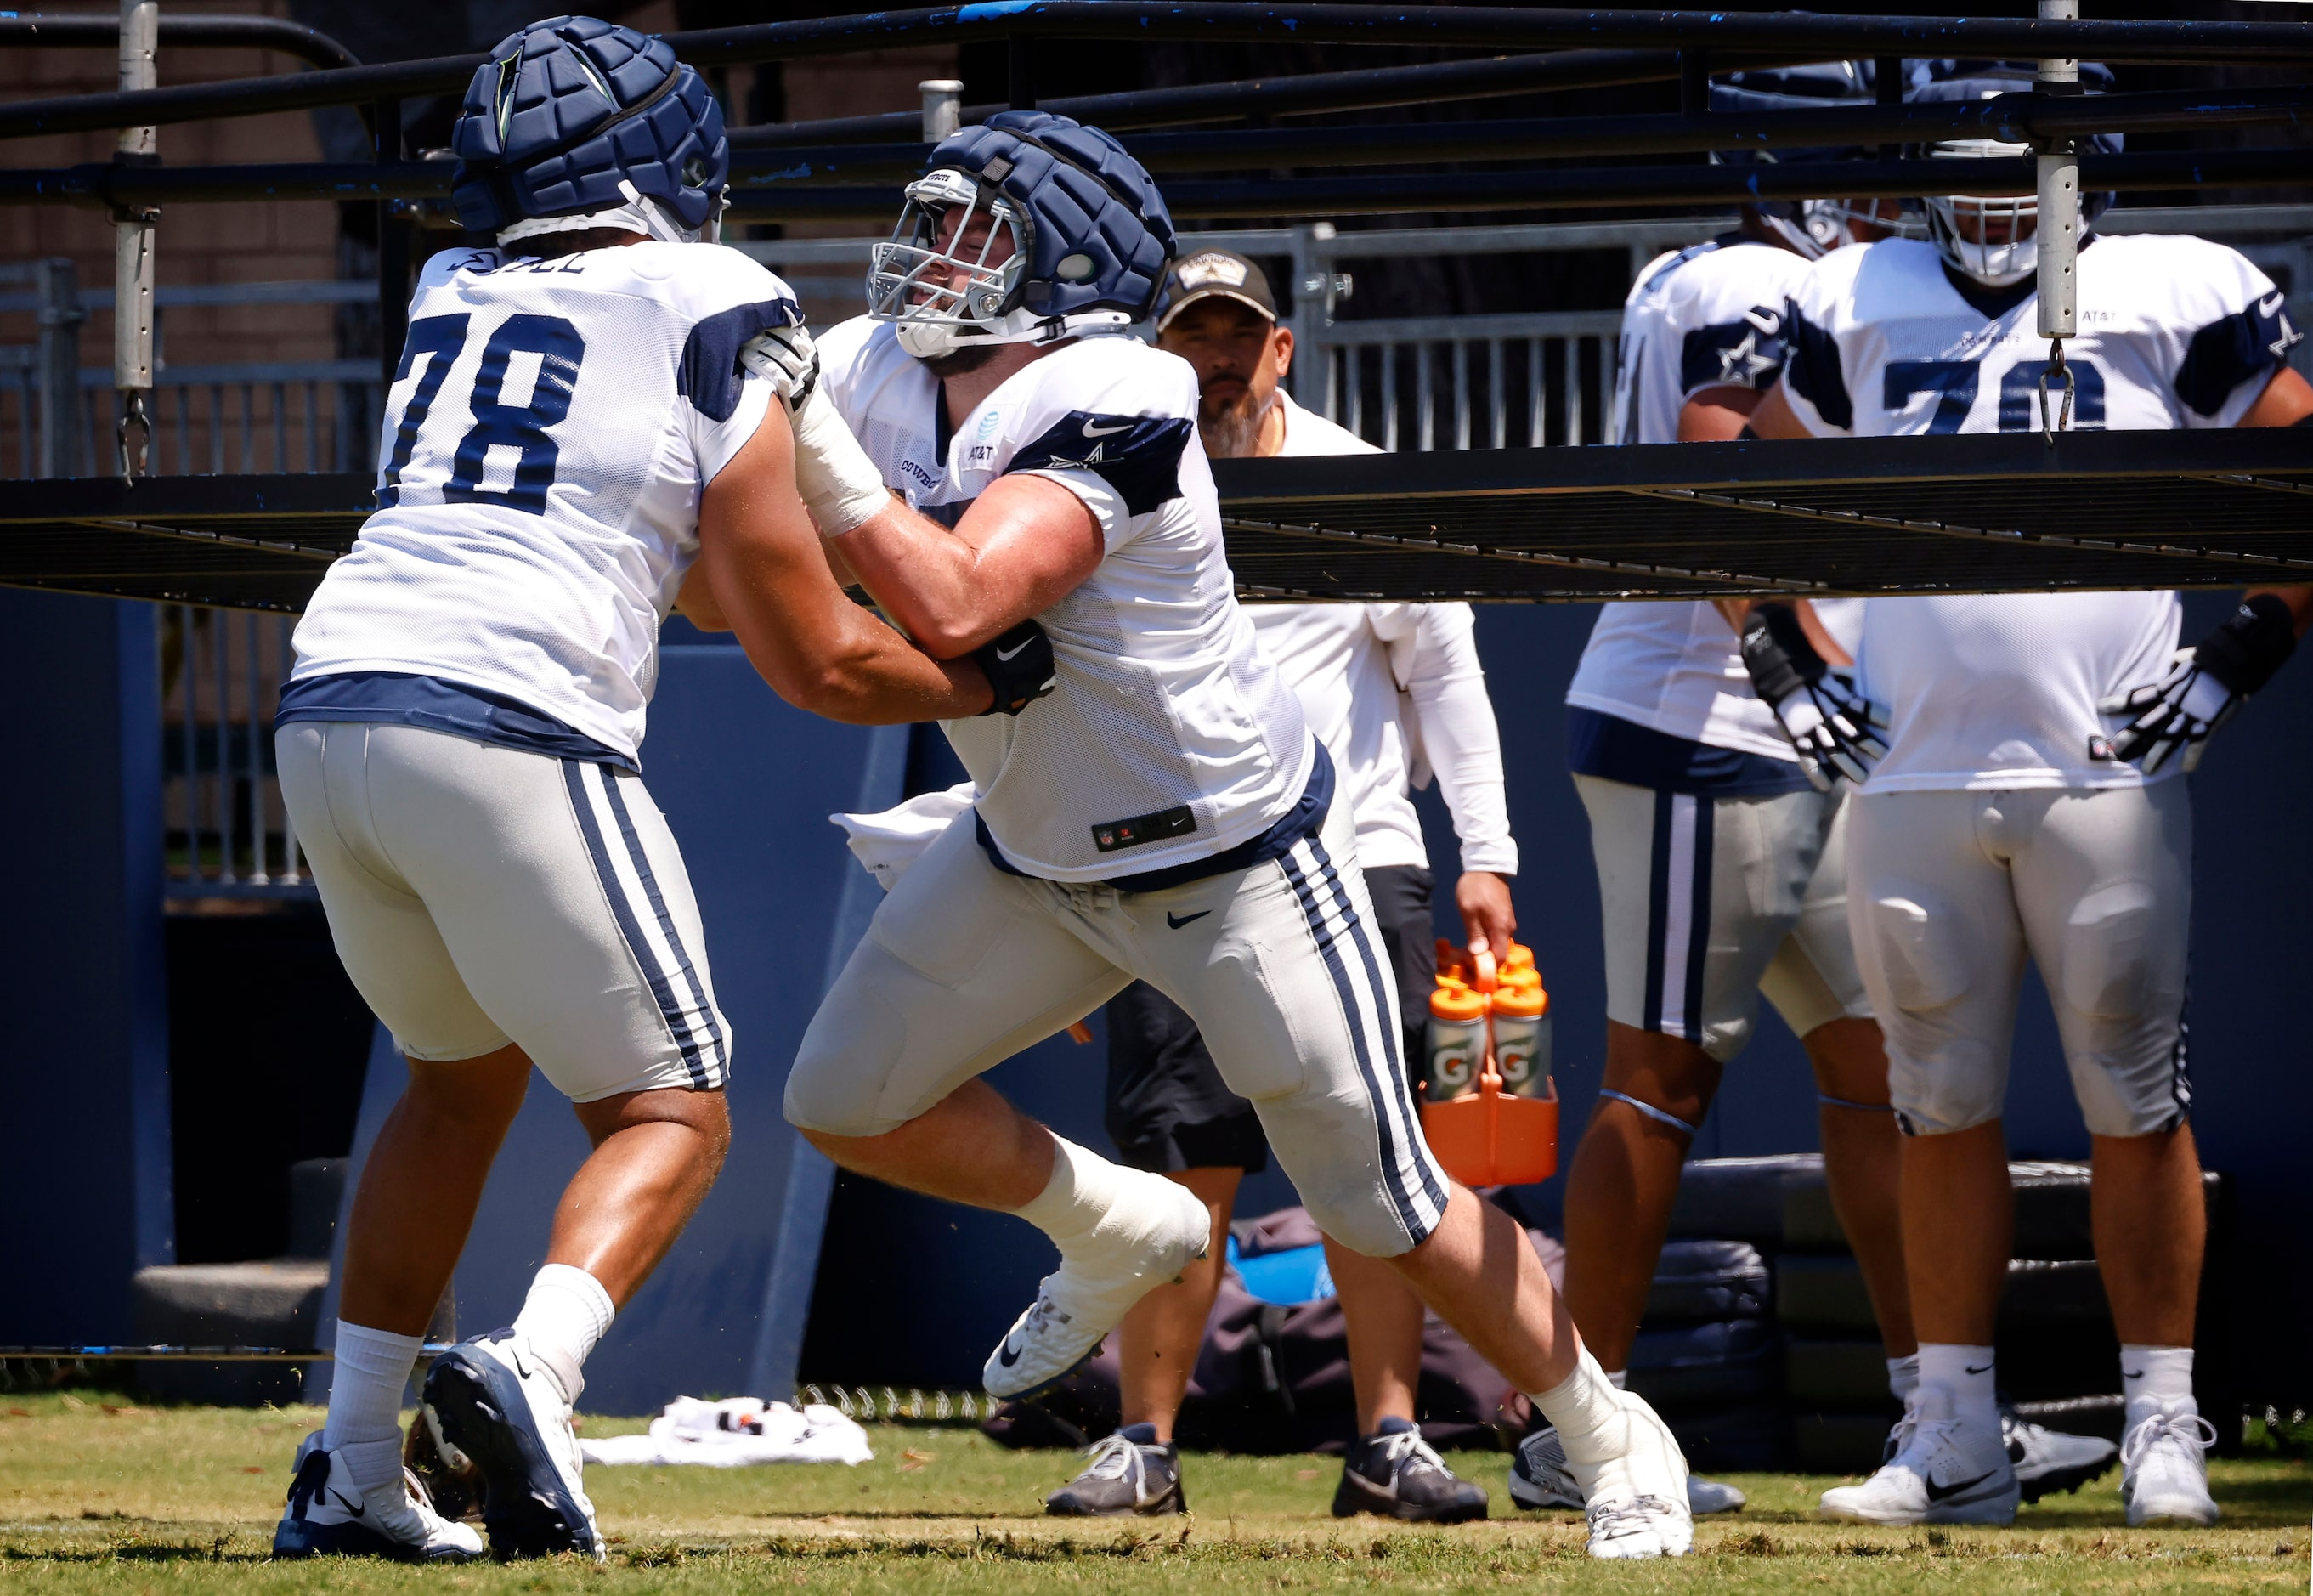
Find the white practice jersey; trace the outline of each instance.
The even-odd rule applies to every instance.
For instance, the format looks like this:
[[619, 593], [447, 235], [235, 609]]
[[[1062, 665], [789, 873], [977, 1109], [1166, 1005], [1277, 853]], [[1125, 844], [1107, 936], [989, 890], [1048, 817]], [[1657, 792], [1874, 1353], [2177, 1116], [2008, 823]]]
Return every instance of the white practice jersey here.
[[[1518, 854], [1508, 826], [1499, 734], [1476, 650], [1473, 615], [1466, 604], [1259, 604], [1244, 606], [1263, 648], [1299, 699], [1310, 727], [1332, 756], [1341, 796], [1352, 806], [1361, 866], [1428, 868], [1428, 854], [1410, 792], [1418, 777], [1433, 769], [1460, 839], [1462, 868], [1515, 875]], [[1379, 452], [1357, 435], [1300, 407], [1280, 390], [1277, 398], [1288, 419], [1280, 455], [1292, 457]]]
[[368, 672], [430, 678], [510, 699], [631, 760], [640, 745], [657, 672], [657, 631], [698, 550], [697, 516], [701, 490], [751, 437], [772, 394], [769, 384], [738, 371], [738, 347], [762, 330], [800, 322], [793, 294], [780, 280], [738, 251], [707, 245], [648, 242], [543, 260], [492, 250], [446, 251], [427, 262], [412, 302], [408, 342], [384, 410], [377, 504], [351, 551], [330, 567], [296, 630], [295, 680]]
[[1126, 336], [1087, 339], [1057, 348], [1014, 374], [948, 436], [938, 381], [898, 345], [895, 325], [859, 317], [818, 340], [828, 393], [891, 485], [922, 514], [952, 525], [998, 477], [1017, 471], [1050, 477], [1077, 494], [1100, 520], [1107, 556], [1083, 584], [1035, 618], [1050, 636], [1058, 666], [1056, 690], [1016, 717], [989, 716], [945, 723], [950, 740], [978, 788], [977, 814], [1006, 860], [1025, 873], [1063, 882], [1119, 879], [1180, 867], [1256, 838], [1296, 807], [1310, 775], [1314, 745], [1297, 701], [1258, 648], [1227, 566], [1211, 473], [1194, 429], [1199, 390], [1188, 364]]
[[[1783, 368], [1785, 304], [1807, 273], [1808, 261], [1780, 247], [1732, 235], [1659, 257], [1640, 274], [1624, 309], [1610, 443], [1675, 443], [1680, 410], [1696, 393], [1712, 387], [1771, 388]], [[1797, 755], [1767, 707], [1755, 698], [1734, 630], [1712, 605], [1701, 602], [1623, 602], [1604, 605], [1567, 696], [1567, 702], [1685, 739], [1792, 763]], [[1860, 621], [1860, 601], [1819, 602], [1816, 609], [1842, 644], [1852, 651]]]
[[[2131, 786], [2146, 780], [2135, 766], [2102, 757], [2103, 742], [2121, 723], [2098, 711], [2099, 699], [2160, 678], [2177, 645], [2180, 606], [2172, 592], [1879, 597], [1868, 601], [1860, 661], [1861, 687], [1891, 713], [1890, 754], [1877, 766], [1865, 790]], [[2036, 430], [2038, 383], [2049, 346], [2036, 332], [2036, 297], [2028, 291], [1995, 315], [1972, 304], [1955, 287], [1932, 243], [1896, 239], [1840, 250], [1816, 262], [1793, 303], [1785, 386], [1793, 413], [1816, 435], [1885, 436]], [[2273, 283], [2234, 250], [2188, 236], [2101, 236], [2079, 253], [2079, 335], [2065, 346], [2076, 384], [2072, 426], [2081, 429], [2223, 428], [2238, 424], [2296, 338]]]

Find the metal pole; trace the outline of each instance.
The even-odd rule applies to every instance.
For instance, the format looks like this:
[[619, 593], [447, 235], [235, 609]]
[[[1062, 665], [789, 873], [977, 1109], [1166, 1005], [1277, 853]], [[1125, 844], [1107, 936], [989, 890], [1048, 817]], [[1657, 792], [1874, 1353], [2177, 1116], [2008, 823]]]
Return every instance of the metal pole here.
[[[2075, 335], [2077, 325], [2077, 258], [2080, 222], [2080, 173], [2077, 140], [2070, 137], [2044, 140], [2036, 154], [2037, 331], [2051, 340], [2049, 365], [2039, 384], [2043, 431], [2052, 443], [2055, 432], [2070, 428], [2073, 404], [2073, 377], [2064, 361], [2063, 340]], [[2081, 93], [2077, 58], [2042, 58], [2036, 67], [2036, 92], [2054, 98]], [[2045, 21], [2070, 21], [2078, 17], [2078, 0], [2038, 0], [2038, 14]], [[2051, 380], [2061, 381], [2064, 392], [2060, 412], [2051, 416], [2049, 389]]]
[[78, 468], [79, 330], [87, 317], [78, 300], [76, 265], [73, 260], [63, 257], [45, 259], [37, 265], [40, 297], [39, 388], [40, 398], [40, 451], [38, 474], [50, 479], [75, 476]]
[[[154, 309], [154, 225], [159, 213], [156, 207], [136, 206], [115, 210], [116, 234], [114, 385], [119, 396], [118, 446], [119, 468], [125, 480], [143, 473], [152, 428], [146, 402], [153, 385]], [[119, 46], [119, 87], [126, 93], [156, 87], [157, 0], [121, 0]], [[151, 125], [121, 128], [114, 159], [123, 165], [157, 165], [157, 128]]]
[[[393, 384], [406, 338], [409, 292], [408, 233], [394, 214], [394, 200], [382, 197], [377, 203], [377, 258], [383, 406]], [[374, 154], [378, 164], [399, 163], [401, 155], [401, 102], [398, 98], [377, 101], [374, 111]], [[374, 417], [371, 431], [377, 432]]]
[[961, 124], [961, 99], [964, 85], [961, 80], [952, 79], [922, 80], [918, 85], [921, 99], [921, 135], [923, 143], [935, 145], [959, 130]]

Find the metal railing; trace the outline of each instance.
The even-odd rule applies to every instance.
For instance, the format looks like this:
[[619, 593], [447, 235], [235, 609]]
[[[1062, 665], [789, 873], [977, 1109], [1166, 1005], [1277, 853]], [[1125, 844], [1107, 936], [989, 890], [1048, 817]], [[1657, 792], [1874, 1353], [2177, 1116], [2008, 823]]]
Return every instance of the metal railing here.
[[162, 611], [164, 895], [170, 899], [310, 897], [314, 890], [279, 791], [271, 734], [281, 686], [291, 666], [292, 618], [171, 604]]
[[[292, 281], [164, 287], [156, 295], [161, 313], [149, 468], [155, 474], [365, 472], [374, 469], [383, 394], [377, 363], [370, 358], [171, 365], [165, 359], [167, 311], [180, 306], [372, 305], [375, 290], [365, 281]], [[0, 478], [86, 476], [112, 470], [117, 399], [110, 369], [80, 365], [77, 335], [92, 313], [111, 307], [111, 289], [81, 289], [72, 260], [55, 259], [0, 264], [0, 312], [32, 312], [40, 331], [36, 346], [0, 346]]]

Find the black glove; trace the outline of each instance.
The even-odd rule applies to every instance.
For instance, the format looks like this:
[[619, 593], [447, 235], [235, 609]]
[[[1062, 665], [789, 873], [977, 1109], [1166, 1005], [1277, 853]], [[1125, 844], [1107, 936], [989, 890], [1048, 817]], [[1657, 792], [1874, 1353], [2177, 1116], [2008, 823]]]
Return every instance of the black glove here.
[[2178, 651], [2163, 680], [2107, 699], [2098, 706], [2103, 714], [2135, 717], [2110, 742], [2114, 759], [2140, 762], [2145, 774], [2153, 774], [2181, 748], [2184, 772], [2195, 770], [2209, 737], [2288, 660], [2296, 645], [2296, 622], [2286, 603], [2269, 593], [2246, 599], [2222, 625], [2192, 648]]
[[1802, 771], [1817, 790], [1827, 791], [1840, 776], [1860, 785], [1869, 774], [1869, 766], [1888, 751], [1873, 728], [1887, 725], [1884, 712], [1857, 693], [1850, 678], [1833, 670], [1807, 639], [1796, 609], [1787, 602], [1755, 604], [1746, 618], [1740, 649], [1757, 696], [1770, 707], [1798, 754]]
[[994, 690], [993, 703], [983, 714], [1018, 715], [1031, 703], [1052, 692], [1056, 684], [1056, 667], [1051, 641], [1042, 627], [1031, 618], [973, 650], [969, 657], [981, 666]]

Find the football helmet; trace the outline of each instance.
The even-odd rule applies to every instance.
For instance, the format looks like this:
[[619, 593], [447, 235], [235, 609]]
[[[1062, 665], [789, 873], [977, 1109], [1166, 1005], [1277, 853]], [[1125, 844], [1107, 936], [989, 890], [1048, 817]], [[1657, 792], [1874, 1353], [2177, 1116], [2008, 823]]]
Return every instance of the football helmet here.
[[[1870, 104], [1875, 99], [1876, 64], [1865, 61], [1840, 61], [1732, 73], [1710, 84], [1709, 104], [1712, 112], [1816, 110], [1829, 104]], [[1855, 229], [1864, 223], [1884, 234], [1924, 237], [1924, 227], [1908, 202], [1900, 216], [1892, 218], [1856, 208], [1846, 198], [1748, 201], [1745, 211], [1800, 255], [1813, 260], [1846, 244], [1864, 241]], [[1867, 158], [1876, 152], [1852, 145], [1776, 150], [1763, 147], [1713, 154], [1713, 163], [1738, 165], [1775, 163], [1781, 161], [1829, 161]]]
[[[2038, 213], [2036, 196], [1991, 197], [1950, 192], [1923, 198], [1928, 235], [1954, 270], [1989, 287], [2017, 285], [2036, 271]], [[1922, 77], [1906, 98], [1913, 102], [1985, 101], [2004, 93], [2032, 92], [2036, 69], [2026, 63], [1939, 60], [1925, 63]], [[1907, 149], [1913, 157], [1957, 160], [2027, 156], [2034, 153], [2029, 145], [1983, 137], [1944, 140]], [[2113, 202], [2113, 194], [2102, 192], [2081, 196], [2081, 234]], [[2079, 70], [2083, 88], [2099, 92], [2113, 84], [2112, 73], [2099, 63], [2082, 63]], [[2099, 134], [2081, 142], [2082, 152], [2117, 153], [2123, 145], [2119, 134]]]
[[935, 148], [929, 172], [910, 184], [892, 238], [874, 250], [866, 285], [871, 317], [898, 323], [901, 346], [919, 358], [932, 358], [976, 343], [1048, 342], [1091, 332], [1121, 331], [1148, 316], [1174, 247], [1174, 229], [1160, 193], [1146, 171], [1108, 134], [1052, 113], [1014, 110], [952, 135]]
[[452, 137], [459, 162], [453, 179], [453, 200], [462, 226], [495, 234], [502, 243], [543, 233], [619, 226], [673, 242], [717, 239], [730, 169], [721, 109], [695, 68], [680, 62], [665, 40], [589, 17], [562, 16], [534, 22], [500, 41], [470, 84]]

